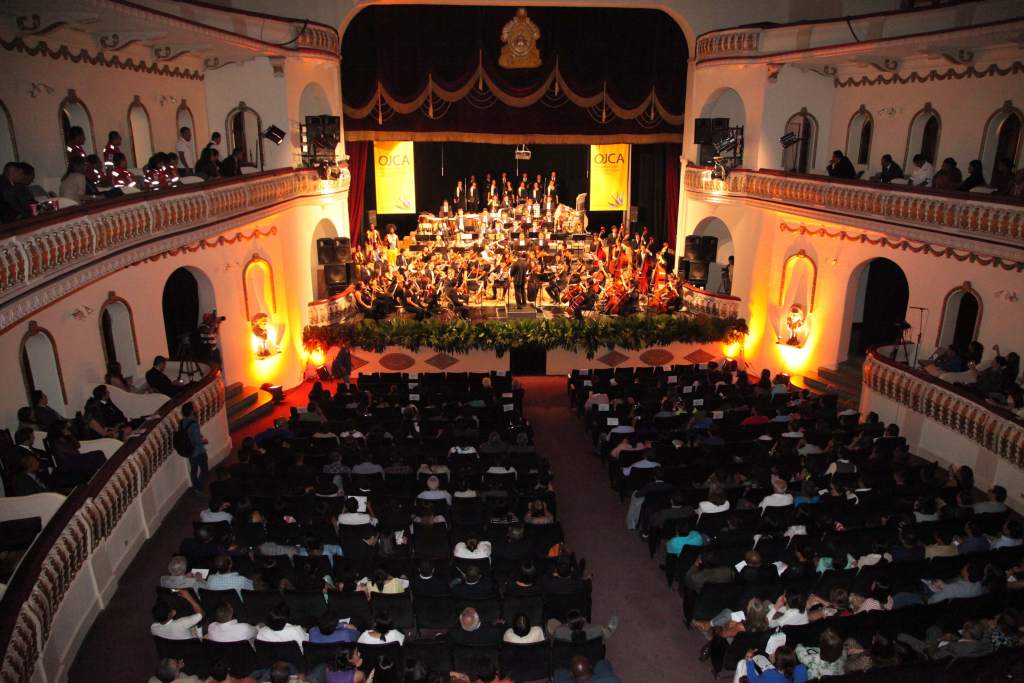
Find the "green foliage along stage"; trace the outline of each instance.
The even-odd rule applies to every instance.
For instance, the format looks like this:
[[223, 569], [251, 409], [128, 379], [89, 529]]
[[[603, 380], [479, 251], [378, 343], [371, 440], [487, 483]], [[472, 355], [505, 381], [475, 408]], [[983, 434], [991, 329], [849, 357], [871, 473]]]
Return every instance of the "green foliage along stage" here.
[[305, 328], [303, 337], [306, 348], [319, 346], [326, 349], [345, 341], [351, 346], [380, 352], [390, 345], [415, 351], [424, 347], [451, 354], [480, 350], [493, 351], [500, 356], [510, 349], [526, 347], [584, 352], [591, 358], [600, 348], [619, 347], [632, 350], [675, 343], [706, 343], [738, 339], [747, 329], [745, 320], [716, 318], [702, 315], [640, 315], [620, 317], [604, 317], [576, 320], [565, 318], [518, 320], [488, 320], [480, 322], [397, 319], [381, 321], [368, 320]]

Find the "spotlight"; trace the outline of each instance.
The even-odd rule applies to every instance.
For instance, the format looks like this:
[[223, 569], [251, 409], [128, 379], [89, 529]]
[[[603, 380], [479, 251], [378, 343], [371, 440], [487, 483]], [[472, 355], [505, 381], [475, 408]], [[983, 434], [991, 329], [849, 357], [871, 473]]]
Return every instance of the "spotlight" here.
[[517, 146], [514, 152], [514, 158], [517, 160], [531, 160], [532, 156], [532, 153], [525, 144]]
[[273, 124], [264, 131], [263, 136], [272, 142], [276, 145], [280, 145], [283, 141], [285, 137], [285, 131], [284, 131]]
[[788, 132], [779, 139], [780, 144], [785, 148], [787, 148], [797, 143], [802, 139], [795, 133], [793, 131]]
[[728, 172], [727, 166], [723, 163], [721, 156], [714, 156], [713, 168], [711, 174], [711, 179], [724, 180]]
[[724, 153], [733, 149], [737, 146], [738, 140], [735, 134], [729, 134], [717, 139], [713, 142], [713, 146], [717, 155], [721, 155]]

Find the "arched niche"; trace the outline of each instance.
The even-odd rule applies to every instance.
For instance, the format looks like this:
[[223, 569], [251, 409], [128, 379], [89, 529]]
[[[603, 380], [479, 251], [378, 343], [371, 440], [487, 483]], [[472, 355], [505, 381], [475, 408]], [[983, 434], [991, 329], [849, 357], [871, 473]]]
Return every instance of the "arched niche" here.
[[[730, 127], [745, 126], [746, 109], [741, 96], [735, 89], [728, 87], [723, 87], [716, 90], [709, 95], [702, 108], [700, 114], [700, 118], [728, 118]], [[701, 146], [705, 149], [703, 157], [707, 159], [704, 155], [711, 154], [710, 146]]]
[[171, 273], [164, 285], [162, 299], [163, 316], [169, 356], [176, 359], [183, 339], [187, 337], [192, 342], [203, 314], [211, 312], [216, 309], [215, 293], [211, 279], [200, 269], [190, 266], [179, 268]]
[[936, 342], [937, 347], [949, 346], [960, 352], [965, 352], [969, 343], [977, 339], [980, 328], [983, 310], [982, 297], [966, 280], [963, 284], [950, 290], [944, 298], [940, 318], [940, 325]]
[[127, 122], [128, 120], [129, 137], [135, 166], [141, 168], [146, 165], [153, 154], [153, 142], [150, 117], [148, 111], [142, 103], [140, 98], [137, 94], [128, 109]]
[[714, 263], [719, 267], [708, 267], [707, 291], [726, 293], [721, 291], [722, 279], [722, 269], [727, 266], [729, 257], [735, 256], [735, 244], [728, 226], [722, 219], [713, 216], [704, 219], [697, 224], [693, 231], [694, 235], [704, 237], [713, 237], [717, 239], [717, 246]]
[[241, 148], [243, 152], [241, 166], [263, 168], [262, 123], [261, 118], [257, 112], [246, 105], [245, 101], [240, 101], [238, 106], [229, 113], [226, 119], [225, 126], [228, 142], [228, 148], [225, 152], [225, 157], [236, 148]]
[[814, 167], [819, 126], [815, 117], [809, 113], [807, 108], [803, 108], [788, 119], [783, 134], [792, 133], [797, 136], [798, 141], [783, 150], [783, 170], [800, 173], [809, 173]]
[[141, 361], [132, 308], [128, 302], [111, 291], [100, 310], [99, 319], [101, 339], [106, 363], [118, 362], [125, 377], [133, 377], [141, 367]]
[[1012, 168], [1016, 168], [1021, 160], [1024, 149], [1024, 135], [1021, 130], [1024, 125], [1024, 113], [1008, 99], [1000, 109], [990, 115], [985, 125], [979, 157], [982, 162], [986, 179], [990, 177], [992, 186], [1000, 184], [1003, 179], [999, 178], [995, 166], [998, 159], [1004, 157], [1010, 159]]
[[909, 297], [909, 282], [903, 269], [892, 260], [882, 257], [878, 257], [862, 261], [852, 270], [847, 288], [840, 351], [846, 351], [851, 358], [861, 358], [869, 347], [894, 343], [901, 335], [900, 325], [905, 322]]
[[243, 290], [247, 320], [252, 320], [260, 313], [273, 317], [276, 312], [276, 295], [273, 270], [269, 261], [255, 254], [246, 265], [243, 271]]
[[[300, 95], [299, 104], [299, 122], [304, 124], [308, 116], [334, 115], [336, 110], [332, 107], [324, 89], [318, 83], [310, 82], [305, 86]], [[300, 140], [296, 137], [296, 145], [301, 144]]]
[[41, 327], [34, 321], [29, 321], [27, 333], [22, 337], [19, 350], [19, 359], [29, 404], [34, 390], [41, 390], [47, 395], [51, 407], [61, 414], [65, 414], [65, 408], [69, 403], [56, 344], [53, 335], [46, 329]]
[[311, 290], [313, 300], [325, 299], [329, 295], [323, 271], [323, 267], [319, 265], [317, 250], [317, 241], [322, 238], [339, 238], [338, 230], [330, 219], [323, 218], [315, 227], [310, 242], [310, 256]]
[[778, 302], [780, 308], [787, 309], [794, 304], [798, 304], [809, 313], [814, 312], [818, 268], [816, 262], [801, 248], [799, 251], [789, 256], [784, 262], [781, 275]]
[[176, 131], [180, 131], [181, 128], [186, 127], [190, 129], [192, 134], [192, 144], [195, 157], [198, 161], [199, 155], [197, 148], [198, 143], [197, 134], [194, 117], [185, 99], [182, 99], [176, 112]]
[[931, 103], [927, 102], [913, 117], [908, 131], [907, 146], [903, 166], [904, 170], [908, 168], [914, 156], [920, 153], [934, 165], [939, 156], [939, 143], [941, 131], [941, 119], [937, 111], [933, 109]]
[[10, 112], [1, 99], [0, 102], [0, 164], [19, 160], [16, 139], [13, 122]]
[[852, 116], [848, 125], [847, 142], [845, 151], [847, 156], [854, 164], [863, 166], [870, 165], [870, 152], [874, 129], [874, 123], [872, 115], [863, 104]]
[[85, 135], [84, 149], [89, 154], [96, 153], [95, 133], [91, 115], [85, 104], [78, 96], [74, 89], [69, 89], [67, 96], [60, 103], [58, 113], [61, 138], [64, 142], [65, 149], [68, 145], [70, 128], [81, 127]]

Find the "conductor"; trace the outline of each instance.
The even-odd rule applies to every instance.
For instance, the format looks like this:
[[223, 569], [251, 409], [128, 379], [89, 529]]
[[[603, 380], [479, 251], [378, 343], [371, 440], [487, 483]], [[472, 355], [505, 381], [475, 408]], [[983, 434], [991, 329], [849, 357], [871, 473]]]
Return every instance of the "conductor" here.
[[514, 287], [517, 308], [521, 308], [526, 303], [526, 287], [529, 269], [527, 261], [524, 256], [520, 256], [511, 267], [510, 272]]

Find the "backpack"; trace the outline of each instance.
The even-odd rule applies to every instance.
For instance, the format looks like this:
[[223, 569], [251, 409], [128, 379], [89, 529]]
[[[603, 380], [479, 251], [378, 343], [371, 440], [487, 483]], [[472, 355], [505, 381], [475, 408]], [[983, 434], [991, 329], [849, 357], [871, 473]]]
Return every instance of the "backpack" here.
[[194, 449], [190, 438], [188, 434], [186, 421], [183, 420], [179, 425], [172, 438], [172, 445], [175, 452], [180, 456], [186, 458], [191, 458]]

